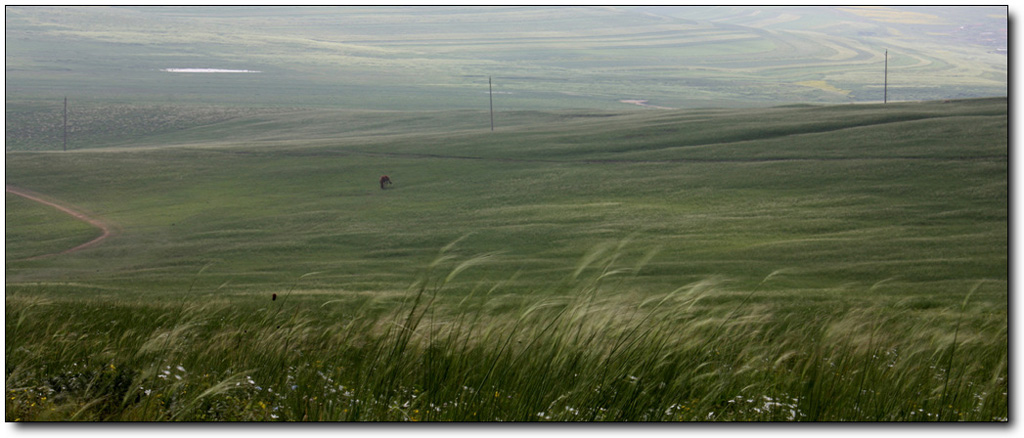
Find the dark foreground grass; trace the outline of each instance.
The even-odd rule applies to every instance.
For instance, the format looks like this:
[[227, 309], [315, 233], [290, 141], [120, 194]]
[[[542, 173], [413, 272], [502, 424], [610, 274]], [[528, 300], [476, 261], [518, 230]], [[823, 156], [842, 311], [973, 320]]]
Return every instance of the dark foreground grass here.
[[[577, 273], [547, 293], [512, 298], [502, 295], [502, 284], [481, 282], [472, 294], [452, 297], [445, 284], [491, 256], [457, 259], [443, 251], [404, 294], [340, 300], [326, 296], [270, 295], [228, 300], [208, 294], [187, 294], [179, 303], [134, 301], [105, 302], [75, 297], [45, 299], [29, 291], [8, 292], [6, 299], [6, 421], [275, 421], [1007, 421], [1007, 323], [1004, 313], [989, 313], [971, 300], [988, 286], [980, 281], [954, 305], [922, 310], [895, 303], [809, 312], [754, 302], [758, 288], [725, 304], [706, 304], [723, 291], [712, 278], [660, 294], [620, 293], [635, 277], [638, 265], [625, 264], [613, 249], [581, 261]], [[762, 279], [766, 285], [780, 272]]]

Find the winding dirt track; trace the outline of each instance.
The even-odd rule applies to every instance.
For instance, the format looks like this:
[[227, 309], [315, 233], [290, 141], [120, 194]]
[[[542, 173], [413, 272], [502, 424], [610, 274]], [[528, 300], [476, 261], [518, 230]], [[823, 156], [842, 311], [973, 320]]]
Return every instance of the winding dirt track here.
[[76, 252], [96, 245], [115, 234], [116, 228], [102, 220], [85, 214], [65, 204], [45, 199], [39, 194], [29, 190], [15, 187], [10, 185], [6, 185], [6, 192], [55, 208], [77, 219], [85, 222], [101, 230], [101, 235], [85, 243], [63, 251], [30, 257], [22, 260], [33, 260]]

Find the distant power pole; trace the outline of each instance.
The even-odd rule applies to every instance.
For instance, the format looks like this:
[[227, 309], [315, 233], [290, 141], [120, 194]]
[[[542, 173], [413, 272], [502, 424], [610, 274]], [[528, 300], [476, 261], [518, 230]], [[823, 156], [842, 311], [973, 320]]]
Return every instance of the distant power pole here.
[[489, 90], [490, 110], [490, 114], [491, 130], [493, 133], [494, 129], [493, 105], [493, 91], [491, 78], [489, 75]]
[[887, 103], [887, 58], [888, 60], [887, 53], [887, 49], [885, 52], [885, 58], [884, 79], [884, 87], [883, 104]]
[[63, 150], [66, 151], [67, 149], [67, 98], [65, 95], [64, 100], [63, 123]]

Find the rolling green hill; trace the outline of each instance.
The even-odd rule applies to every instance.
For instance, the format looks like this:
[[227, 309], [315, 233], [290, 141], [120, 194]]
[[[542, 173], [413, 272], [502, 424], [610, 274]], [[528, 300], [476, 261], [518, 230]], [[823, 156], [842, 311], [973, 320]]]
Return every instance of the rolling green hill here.
[[[9, 194], [6, 203], [6, 287], [9, 383], [8, 419], [358, 420], [869, 420], [901, 421], [927, 418], [1005, 421], [1008, 268], [1007, 99], [942, 102], [676, 111], [555, 111], [506, 114], [517, 121], [495, 131], [475, 126], [486, 112], [363, 112], [347, 110], [262, 110], [178, 131], [147, 130], [123, 147], [6, 153], [6, 182], [69, 203], [118, 227], [118, 234], [80, 252], [29, 259], [95, 238], [96, 232]], [[785, 400], [786, 409], [767, 409], [746, 400]], [[376, 186], [382, 173], [396, 181], [387, 191]], [[132, 135], [111, 130], [103, 135], [125, 139]], [[479, 388], [496, 394], [481, 400]], [[42, 218], [54, 226], [41, 233]]]
[[[248, 116], [197, 128], [136, 138], [129, 149], [114, 148], [56, 153], [7, 153], [7, 182], [72, 202], [124, 226], [125, 233], [93, 257], [82, 255], [80, 263], [99, 264], [81, 279], [101, 282], [142, 281], [154, 267], [170, 290], [180, 290], [192, 272], [213, 261], [206, 275], [218, 283], [229, 280], [239, 288], [275, 288], [308, 271], [338, 271], [319, 280], [330, 287], [363, 289], [426, 262], [437, 248], [459, 238], [469, 253], [508, 252], [500, 278], [522, 267], [547, 266], [534, 283], [543, 284], [571, 269], [575, 260], [602, 241], [632, 237], [640, 248], [663, 246], [664, 263], [651, 278], [668, 283], [722, 274], [750, 283], [781, 267], [803, 270], [800, 283], [833, 286], [839, 279], [869, 284], [899, 276], [913, 285], [948, 282], [946, 267], [962, 264], [964, 278], [1006, 278], [1006, 101], [997, 99], [938, 103], [641, 113], [559, 112], [522, 114], [520, 124], [492, 132], [452, 121], [485, 118], [484, 113], [371, 113], [294, 110]], [[36, 279], [33, 266], [55, 262], [9, 262], [9, 283]], [[398, 184], [392, 191], [375, 187], [378, 175], [390, 174]], [[952, 253], [935, 253], [934, 245], [946, 246]], [[383, 132], [381, 126], [397, 126], [392, 133]]]

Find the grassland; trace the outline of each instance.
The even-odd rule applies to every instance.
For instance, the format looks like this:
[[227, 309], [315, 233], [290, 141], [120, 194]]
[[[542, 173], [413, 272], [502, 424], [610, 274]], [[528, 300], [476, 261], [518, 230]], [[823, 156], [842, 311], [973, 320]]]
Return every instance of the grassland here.
[[[221, 120], [208, 108], [152, 109], [151, 114], [183, 114], [171, 130], [164, 116], [80, 138], [74, 151], [7, 151], [6, 183], [45, 193], [118, 225], [120, 233], [97, 247], [57, 257], [24, 259], [93, 238], [89, 230], [15, 197], [6, 200], [6, 401], [8, 420], [514, 420], [727, 421], [731, 420], [1002, 421], [1008, 417], [1007, 101], [999, 98], [926, 103], [658, 111], [560, 110], [498, 113], [499, 128], [491, 133], [481, 111], [402, 112], [273, 108], [236, 109]], [[381, 173], [396, 181], [388, 191], [375, 186]], [[35, 222], [44, 218], [58, 225], [42, 234]]]
[[[847, 103], [881, 101], [885, 50], [889, 52], [889, 100], [927, 100], [1003, 96], [1007, 89], [1006, 25], [1005, 8], [948, 8], [923, 25], [900, 18], [928, 16], [909, 8], [852, 9], [824, 7], [798, 8], [522, 8], [518, 7], [380, 8], [296, 8], [6, 7], [6, 71], [7, 97], [98, 100], [119, 104], [148, 100], [152, 104], [330, 107], [387, 110], [477, 110], [487, 108], [487, 77], [493, 77], [499, 110], [588, 109], [620, 110], [623, 100], [649, 100], [652, 105], [679, 108], [772, 106], [789, 102]], [[188, 67], [257, 70], [258, 74], [182, 74], [162, 70]], [[806, 81], [823, 81], [828, 87], [805, 87]]]
[[[8, 193], [5, 200], [5, 404], [7, 421], [953, 421], [1004, 422], [1009, 419], [1008, 116], [1005, 8], [566, 8], [6, 7], [5, 183], [36, 192], [116, 227], [116, 234], [80, 251], [60, 253], [96, 238], [100, 230], [49, 207]], [[165, 69], [191, 67], [259, 71], [245, 74], [171, 73]], [[889, 104], [881, 105], [882, 52], [889, 49]], [[490, 130], [488, 78], [493, 78], [496, 129]], [[68, 96], [68, 151], [63, 152], [63, 97]], [[383, 173], [396, 183], [385, 191], [376, 185]]]

